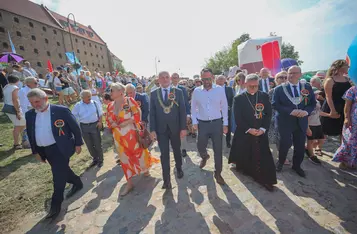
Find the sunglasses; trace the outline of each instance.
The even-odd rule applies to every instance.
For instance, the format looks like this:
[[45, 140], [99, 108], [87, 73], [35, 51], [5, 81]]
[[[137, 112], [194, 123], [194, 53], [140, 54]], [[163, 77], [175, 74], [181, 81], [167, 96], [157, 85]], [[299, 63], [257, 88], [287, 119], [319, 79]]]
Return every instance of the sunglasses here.
[[213, 79], [209, 78], [201, 78], [202, 81], [211, 81]]
[[279, 79], [287, 79], [287, 76], [278, 76], [280, 77], [276, 77]]

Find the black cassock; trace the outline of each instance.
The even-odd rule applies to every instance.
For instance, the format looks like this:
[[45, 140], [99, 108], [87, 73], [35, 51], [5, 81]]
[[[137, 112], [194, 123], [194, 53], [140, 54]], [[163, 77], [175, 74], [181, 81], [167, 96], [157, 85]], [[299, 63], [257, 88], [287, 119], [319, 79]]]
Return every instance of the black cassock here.
[[[275, 167], [273, 157], [269, 147], [268, 133], [272, 114], [272, 109], [268, 94], [259, 91], [253, 95], [248, 93], [244, 93], [235, 97], [233, 106], [234, 110], [235, 121], [237, 126], [234, 136], [229, 158], [229, 163], [235, 163], [237, 170], [254, 178], [258, 182], [264, 184], [272, 185], [277, 183]], [[264, 109], [261, 113], [262, 115], [260, 119], [257, 119], [255, 115], [255, 111], [252, 106], [255, 108], [256, 103], [264, 104]], [[246, 132], [251, 128], [258, 129], [262, 128], [266, 129], [266, 132], [260, 136], [254, 136]], [[255, 100], [258, 94], [258, 102]], [[249, 97], [250, 103], [248, 100]]]

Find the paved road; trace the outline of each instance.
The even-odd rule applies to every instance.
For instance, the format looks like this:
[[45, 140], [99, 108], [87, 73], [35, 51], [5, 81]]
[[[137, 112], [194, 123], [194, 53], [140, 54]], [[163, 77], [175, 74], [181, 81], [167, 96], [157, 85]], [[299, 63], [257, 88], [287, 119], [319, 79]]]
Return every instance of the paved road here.
[[[228, 184], [220, 187], [213, 179], [214, 164], [212, 156], [204, 170], [198, 168], [199, 161], [194, 141], [189, 138], [189, 156], [184, 161], [184, 167], [185, 177], [179, 181], [172, 172], [173, 191], [169, 192], [162, 191], [161, 169], [160, 165], [154, 166], [151, 172], [152, 177], [147, 178], [140, 175], [134, 179], [136, 186], [135, 190], [122, 200], [118, 195], [125, 182], [121, 168], [116, 166], [111, 153], [106, 154], [105, 165], [100, 171], [92, 170], [88, 171], [82, 176], [85, 184], [84, 189], [75, 197], [65, 202], [64, 207], [67, 207], [67, 213], [63, 212], [55, 222], [49, 223], [38, 222], [43, 214], [29, 215], [20, 228], [15, 233], [64, 233], [121, 233], [161, 233], [165, 234], [186, 233], [225, 233], [338, 233], [357, 233], [357, 174], [339, 170], [337, 164], [330, 162], [330, 156], [324, 156], [322, 166], [317, 166], [305, 159], [303, 166], [307, 174], [307, 179], [299, 178], [290, 168], [285, 167], [282, 173], [278, 174], [278, 184], [275, 192], [271, 193], [244, 175], [232, 171], [224, 158], [223, 176]], [[325, 146], [326, 154], [331, 155], [338, 146], [335, 141], [329, 140]], [[154, 147], [152, 153], [158, 157], [158, 149]], [[229, 151], [224, 149], [226, 157]]]

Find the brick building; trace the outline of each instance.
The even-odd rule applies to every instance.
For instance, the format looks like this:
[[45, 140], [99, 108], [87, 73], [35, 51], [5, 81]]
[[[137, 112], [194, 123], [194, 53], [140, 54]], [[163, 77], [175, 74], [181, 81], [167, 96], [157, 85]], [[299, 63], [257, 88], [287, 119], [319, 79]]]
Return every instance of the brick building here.
[[113, 65], [112, 55], [106, 44], [94, 30], [90, 27], [76, 22], [76, 28], [72, 19], [69, 26], [67, 22], [67, 18], [57, 13], [50, 10], [45, 5], [39, 5], [27, 0], [0, 0], [0, 52], [11, 51], [11, 48], [8, 37], [8, 31], [10, 32], [11, 38], [17, 53], [21, 55], [32, 64], [32, 67], [36, 69], [39, 74], [45, 74], [48, 60], [55, 66], [63, 65], [68, 61], [65, 52], [72, 52], [69, 30], [71, 29], [74, 51], [83, 66], [87, 66], [92, 71], [97, 68], [103, 72], [112, 71], [115, 69]]

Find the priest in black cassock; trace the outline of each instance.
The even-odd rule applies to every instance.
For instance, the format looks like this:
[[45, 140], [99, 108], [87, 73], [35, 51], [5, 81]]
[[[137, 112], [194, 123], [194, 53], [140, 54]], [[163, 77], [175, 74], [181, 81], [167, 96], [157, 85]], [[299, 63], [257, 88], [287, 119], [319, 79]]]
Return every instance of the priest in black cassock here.
[[273, 185], [277, 183], [275, 167], [272, 154], [269, 147], [268, 132], [272, 115], [272, 109], [268, 94], [265, 93], [258, 90], [259, 86], [259, 77], [253, 73], [247, 76], [245, 81], [247, 92], [240, 94], [234, 98], [234, 107], [233, 107], [235, 119], [237, 126], [234, 136], [229, 158], [229, 163], [233, 163], [236, 164], [236, 169], [254, 178], [259, 183], [270, 191], [273, 191]]

